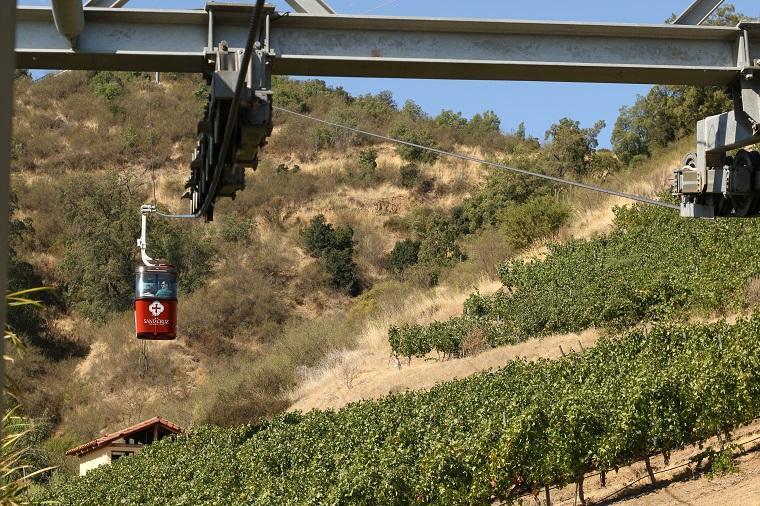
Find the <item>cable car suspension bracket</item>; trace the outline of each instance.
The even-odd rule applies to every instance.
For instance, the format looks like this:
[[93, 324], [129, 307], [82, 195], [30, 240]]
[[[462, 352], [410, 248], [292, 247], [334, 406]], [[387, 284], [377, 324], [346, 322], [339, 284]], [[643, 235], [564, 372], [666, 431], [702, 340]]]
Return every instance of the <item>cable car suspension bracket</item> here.
[[[760, 215], [760, 152], [741, 149], [760, 142], [760, 59], [752, 59], [750, 48], [760, 42], [760, 22], [741, 22], [739, 26], [741, 35], [739, 41], [739, 62], [741, 69], [739, 76], [729, 89], [735, 110], [702, 119], [697, 125], [697, 151], [687, 156], [682, 167], [675, 171], [673, 194], [681, 199], [681, 215], [685, 217], [712, 218], [720, 216], [747, 217]], [[727, 156], [728, 151], [738, 150], [735, 156]]]
[[[217, 197], [235, 198], [236, 192], [245, 188], [245, 168], [255, 170], [258, 164], [259, 149], [265, 146], [273, 130], [271, 76], [275, 53], [270, 47], [270, 17], [275, 14], [273, 8], [266, 6], [263, 12], [263, 18], [258, 31], [245, 77], [245, 88], [242, 94], [237, 117], [233, 123], [232, 141], [221, 167], [217, 167], [239, 76], [243, 68], [244, 48], [230, 48], [226, 41], [221, 41], [216, 48], [207, 47], [206, 52], [209, 69], [207, 80], [209, 87], [208, 101], [197, 130], [198, 139], [191, 164], [191, 174], [185, 186], [186, 191], [183, 197], [191, 200], [191, 214], [202, 212], [204, 203], [208, 197], [211, 203], [203, 213], [206, 221], [212, 221], [214, 204]], [[208, 45], [214, 40], [214, 19], [219, 20], [246, 6], [217, 4], [209, 4]], [[217, 170], [222, 170], [216, 191], [211, 195], [213, 178]]]
[[146, 204], [141, 206], [140, 213], [141, 211], [141, 234], [137, 241], [137, 245], [140, 249], [141, 257], [143, 264], [149, 267], [154, 267], [155, 263], [152, 263], [154, 259], [147, 255], [146, 251], [147, 247], [147, 218], [149, 214], [156, 212], [156, 208], [154, 205]]

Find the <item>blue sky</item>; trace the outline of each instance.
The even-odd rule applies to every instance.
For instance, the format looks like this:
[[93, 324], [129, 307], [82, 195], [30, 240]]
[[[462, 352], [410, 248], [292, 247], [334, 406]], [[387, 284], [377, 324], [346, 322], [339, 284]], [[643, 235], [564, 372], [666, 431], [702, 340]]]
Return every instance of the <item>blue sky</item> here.
[[[327, 78], [330, 85], [340, 85], [353, 94], [390, 90], [400, 105], [407, 99], [415, 100], [429, 113], [434, 115], [444, 108], [460, 111], [468, 117], [487, 109], [494, 110], [502, 120], [502, 128], [507, 131], [512, 130], [521, 122], [525, 122], [528, 132], [541, 139], [549, 126], [563, 117], [572, 117], [588, 127], [600, 118], [606, 121], [607, 127], [600, 137], [601, 146], [609, 146], [609, 136], [620, 106], [633, 103], [637, 94], [647, 93], [649, 86], [562, 83], [453, 81], [440, 81], [397, 79]], [[464, 2], [449, 0], [326, 0], [338, 13], [355, 14], [512, 19], [587, 21], [640, 23], [659, 23], [672, 14], [683, 11], [692, 0], [644, 0], [630, 1], [608, 0], [559, 0], [505, 1], [471, 0]], [[131, 0], [128, 6], [138, 8], [203, 8], [204, 0]], [[760, 6], [756, 0], [739, 0], [732, 2], [741, 13], [760, 17]], [[20, 0], [20, 4], [49, 5], [49, 0]], [[284, 0], [268, 0], [282, 10], [290, 10]]]

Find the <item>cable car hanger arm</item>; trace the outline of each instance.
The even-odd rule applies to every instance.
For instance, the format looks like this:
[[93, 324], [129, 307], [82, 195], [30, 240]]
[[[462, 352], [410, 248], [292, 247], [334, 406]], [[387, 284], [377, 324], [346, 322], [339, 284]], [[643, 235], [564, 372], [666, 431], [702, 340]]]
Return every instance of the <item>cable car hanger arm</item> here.
[[152, 263], [154, 259], [147, 255], [147, 216], [156, 211], [156, 207], [152, 205], [147, 204], [142, 206], [140, 210], [141, 214], [141, 234], [137, 241], [137, 246], [139, 247], [141, 254], [141, 258], [144, 265], [151, 267], [156, 265]]

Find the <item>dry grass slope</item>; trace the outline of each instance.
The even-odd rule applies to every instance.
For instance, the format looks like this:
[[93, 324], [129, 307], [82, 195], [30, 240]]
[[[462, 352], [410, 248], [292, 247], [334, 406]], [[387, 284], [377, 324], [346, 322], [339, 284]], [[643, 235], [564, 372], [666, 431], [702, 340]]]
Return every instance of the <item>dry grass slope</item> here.
[[[463, 359], [441, 362], [432, 357], [426, 360], [416, 359], [409, 365], [404, 362], [400, 369], [391, 357], [387, 339], [387, 329], [392, 325], [441, 321], [461, 314], [463, 301], [475, 290], [483, 294], [493, 293], [501, 287], [492, 270], [478, 265], [476, 282], [458, 286], [447, 284], [410, 294], [401, 309], [391, 314], [382, 314], [368, 321], [361, 331], [355, 346], [334, 353], [319, 365], [302, 373], [302, 383], [291, 394], [291, 410], [338, 408], [350, 402], [380, 397], [394, 392], [428, 388], [437, 383], [455, 378], [461, 378], [477, 372], [502, 365], [508, 360], [516, 357], [549, 358], [559, 356], [561, 347], [566, 352], [593, 345], [598, 337], [597, 331], [588, 331], [579, 335], [573, 334], [552, 336], [539, 340], [531, 340], [515, 346], [492, 350]], [[691, 143], [691, 139], [685, 139], [667, 150], [657, 154], [641, 166], [601, 182], [605, 186], [640, 195], [655, 198], [669, 187], [672, 170], [678, 166]], [[572, 238], [590, 238], [607, 232], [612, 228], [613, 207], [629, 203], [620, 197], [603, 197], [589, 192], [572, 190], [570, 198], [575, 210], [571, 219], [558, 233], [555, 240], [563, 241]], [[546, 252], [546, 242], [539, 242], [521, 254], [527, 258], [542, 257]]]

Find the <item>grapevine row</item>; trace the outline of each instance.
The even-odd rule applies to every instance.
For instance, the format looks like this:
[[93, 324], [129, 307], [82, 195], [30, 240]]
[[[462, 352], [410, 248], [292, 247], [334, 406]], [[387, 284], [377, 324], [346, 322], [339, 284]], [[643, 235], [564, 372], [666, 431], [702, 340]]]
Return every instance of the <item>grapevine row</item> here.
[[464, 315], [427, 330], [414, 326], [390, 330], [389, 337], [391, 347], [398, 355], [410, 357], [424, 355], [427, 349], [437, 349], [436, 342], [447, 339], [435, 336], [442, 331], [449, 334], [449, 346], [458, 354], [465, 339], [475, 329], [485, 329], [490, 346], [509, 344], [533, 337], [555, 333], [576, 332], [596, 326], [621, 330], [644, 321], [686, 316], [696, 311], [710, 313], [732, 310], [742, 311], [743, 290], [749, 280], [760, 275], [760, 222], [753, 220], [683, 220], [672, 210], [643, 206], [616, 208], [614, 229], [609, 235], [589, 240], [572, 240], [564, 244], [552, 245], [546, 259], [532, 261], [514, 260], [503, 265], [499, 271], [504, 288], [492, 296], [472, 295], [464, 304]]
[[235, 429], [205, 428], [149, 446], [139, 455], [93, 471], [84, 477], [52, 488], [50, 498], [65, 504], [159, 504], [163, 505], [210, 504], [484, 504], [512, 498], [522, 490], [580, 482], [592, 470], [607, 471], [658, 452], [667, 453], [718, 434], [724, 435], [760, 416], [760, 316], [731, 326], [724, 323], [696, 325], [661, 324], [646, 333], [634, 331], [619, 339], [603, 339], [596, 347], [555, 360], [511, 360], [503, 369], [436, 386], [429, 391], [397, 394], [381, 400], [359, 402], [336, 411], [285, 414], [265, 422]]

